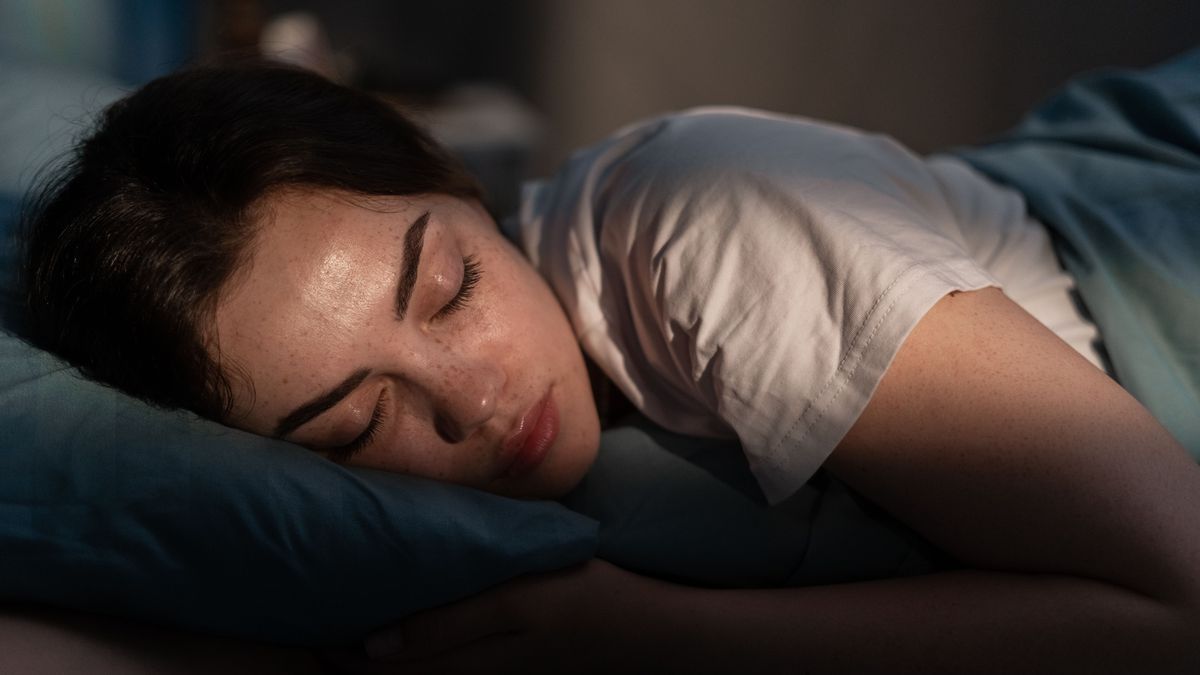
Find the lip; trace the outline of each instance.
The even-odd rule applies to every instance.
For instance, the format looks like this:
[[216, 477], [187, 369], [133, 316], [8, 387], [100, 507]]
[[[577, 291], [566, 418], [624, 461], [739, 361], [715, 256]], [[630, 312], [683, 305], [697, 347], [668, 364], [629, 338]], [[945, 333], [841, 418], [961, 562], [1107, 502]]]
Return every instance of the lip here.
[[505, 464], [502, 473], [505, 477], [512, 478], [527, 474], [541, 464], [559, 434], [559, 419], [557, 407], [553, 398], [551, 389], [519, 419], [516, 431], [505, 440], [502, 446], [502, 460]]

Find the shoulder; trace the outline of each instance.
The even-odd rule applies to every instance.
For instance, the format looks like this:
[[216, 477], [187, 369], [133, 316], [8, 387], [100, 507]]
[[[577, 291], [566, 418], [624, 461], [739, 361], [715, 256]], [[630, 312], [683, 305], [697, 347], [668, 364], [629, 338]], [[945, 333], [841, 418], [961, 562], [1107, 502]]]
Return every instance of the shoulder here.
[[825, 230], [850, 216], [875, 213], [892, 223], [918, 223], [945, 230], [951, 218], [943, 189], [927, 162], [887, 136], [867, 133], [839, 125], [741, 108], [709, 107], [672, 114], [627, 127], [602, 144], [579, 155], [558, 185], [578, 187], [565, 190], [596, 219], [597, 232], [623, 240], [646, 236], [662, 244], [674, 244], [686, 233], [701, 228], [736, 229], [738, 237], [807, 237], [813, 229]]
[[841, 165], [895, 152], [900, 147], [885, 137], [872, 135], [839, 125], [744, 108], [726, 107], [704, 107], [674, 113], [638, 123], [617, 132], [608, 142], [622, 145], [624, 152], [607, 158], [612, 165], [621, 167], [624, 171], [606, 174], [605, 178], [618, 180], [628, 176], [652, 177], [662, 182], [683, 186], [714, 180], [735, 178], [743, 173], [776, 174], [794, 177], [823, 175]]
[[597, 232], [646, 228], [647, 221], [630, 215], [672, 215], [688, 204], [694, 209], [731, 207], [740, 202], [784, 199], [791, 206], [831, 207], [843, 211], [857, 207], [942, 209], [940, 188], [924, 161], [887, 136], [867, 133], [843, 126], [804, 118], [735, 107], [701, 107], [645, 120], [619, 130], [603, 141], [574, 153], [553, 177], [529, 185], [524, 196], [523, 222], [538, 221], [538, 228], [552, 227], [583, 219]]
[[855, 261], [867, 242], [891, 251], [896, 240], [926, 251], [933, 236], [938, 253], [959, 254], [939, 233], [953, 230], [941, 189], [924, 161], [890, 139], [833, 124], [740, 108], [699, 108], [636, 123], [575, 154], [556, 175], [527, 191], [521, 224], [526, 250], [543, 271], [562, 267], [548, 275], [591, 287], [593, 296], [619, 276], [629, 295], [644, 296], [659, 307], [693, 314], [706, 304], [695, 300], [702, 290], [713, 288], [718, 280], [736, 287], [777, 286], [781, 270], [795, 271], [801, 262], [805, 275], [789, 274], [789, 287], [830, 286], [829, 275]]

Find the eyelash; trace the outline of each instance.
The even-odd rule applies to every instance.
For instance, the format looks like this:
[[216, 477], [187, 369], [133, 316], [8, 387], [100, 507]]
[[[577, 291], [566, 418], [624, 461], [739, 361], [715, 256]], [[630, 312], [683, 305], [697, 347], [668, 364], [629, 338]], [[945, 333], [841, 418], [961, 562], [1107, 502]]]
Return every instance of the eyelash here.
[[444, 318], [465, 307], [471, 296], [474, 289], [480, 280], [482, 274], [480, 265], [474, 256], [469, 255], [463, 258], [463, 279], [459, 289], [455, 296], [433, 316], [435, 320]]
[[381, 394], [373, 411], [371, 419], [367, 427], [361, 435], [347, 444], [327, 451], [328, 457], [333, 461], [340, 463], [346, 462], [358, 452], [369, 445], [378, 434], [387, 415], [387, 391], [385, 388]]

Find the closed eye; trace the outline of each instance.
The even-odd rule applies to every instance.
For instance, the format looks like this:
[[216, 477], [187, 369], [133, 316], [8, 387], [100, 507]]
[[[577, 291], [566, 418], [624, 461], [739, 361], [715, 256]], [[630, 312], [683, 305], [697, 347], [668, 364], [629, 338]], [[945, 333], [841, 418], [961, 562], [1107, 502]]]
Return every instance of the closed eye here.
[[370, 422], [362, 434], [349, 443], [325, 451], [330, 460], [340, 463], [344, 463], [351, 459], [354, 455], [371, 444], [380, 432], [387, 415], [387, 395], [388, 391], [385, 387], [382, 391], [372, 414]]
[[443, 319], [465, 307], [470, 299], [475, 288], [481, 278], [481, 267], [478, 261], [471, 255], [463, 257], [463, 270], [462, 281], [458, 290], [454, 297], [433, 316], [434, 321]]

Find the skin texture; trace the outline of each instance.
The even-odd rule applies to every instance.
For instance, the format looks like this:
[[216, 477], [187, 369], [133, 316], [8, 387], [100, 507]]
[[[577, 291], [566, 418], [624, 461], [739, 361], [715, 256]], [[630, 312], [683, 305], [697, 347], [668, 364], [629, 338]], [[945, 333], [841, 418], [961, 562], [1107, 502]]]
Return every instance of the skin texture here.
[[[224, 292], [217, 306], [215, 350], [234, 382], [235, 406], [231, 424], [262, 435], [273, 435], [280, 418], [364, 368], [370, 372], [342, 401], [284, 437], [324, 453], [357, 439], [377, 416], [380, 423], [371, 443], [344, 461], [350, 464], [444, 480], [515, 497], [544, 498], [562, 495], [577, 483], [593, 461], [599, 442], [599, 423], [584, 360], [572, 330], [552, 291], [515, 247], [506, 240], [481, 205], [441, 195], [371, 198], [329, 192], [295, 191], [270, 196], [263, 204], [250, 259]], [[508, 476], [512, 451], [503, 451], [504, 442], [537, 419], [537, 404], [549, 393], [559, 414], [560, 430], [545, 459], [530, 472]], [[414, 289], [402, 320], [397, 317], [397, 290], [408, 228], [424, 214], [429, 213]], [[446, 311], [463, 284], [467, 255], [478, 264], [479, 280], [457, 310]]]
[[806, 588], [751, 590], [693, 589], [648, 579], [597, 560], [572, 570], [526, 577], [473, 598], [414, 616], [366, 641], [374, 660], [333, 652], [326, 657], [345, 673], [606, 673], [610, 672], [751, 673], [763, 672], [931, 673], [1200, 672], [1200, 467], [1138, 402], [995, 288], [941, 298], [908, 337], [863, 414], [826, 464], [828, 469], [974, 569], [925, 576]]

